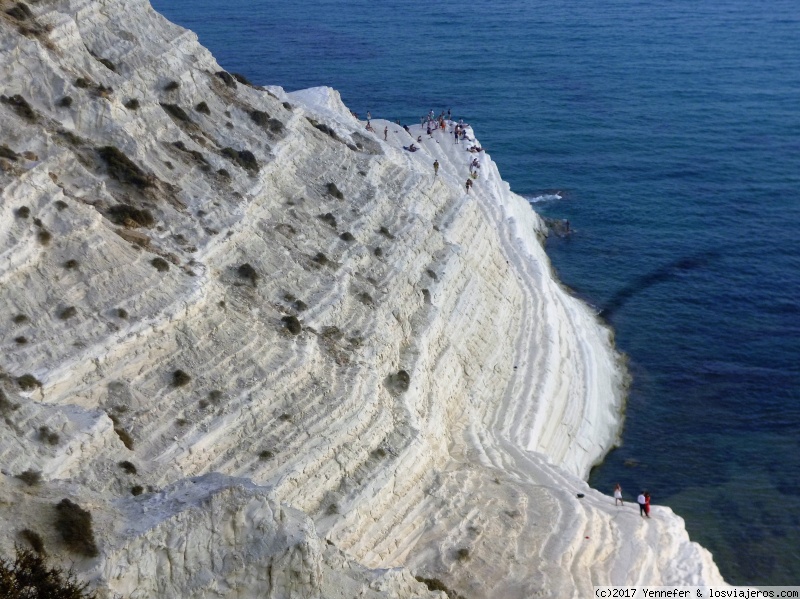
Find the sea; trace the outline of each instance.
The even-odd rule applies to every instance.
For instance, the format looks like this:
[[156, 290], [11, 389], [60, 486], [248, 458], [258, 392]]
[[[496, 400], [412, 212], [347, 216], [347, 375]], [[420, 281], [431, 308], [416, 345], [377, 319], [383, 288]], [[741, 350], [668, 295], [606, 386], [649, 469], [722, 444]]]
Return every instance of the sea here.
[[412, 124], [430, 110], [448, 110], [471, 125], [508, 183], [545, 217], [570, 220], [571, 235], [549, 237], [546, 248], [561, 280], [614, 328], [618, 349], [626, 354], [632, 379], [621, 442], [591, 474], [590, 485], [609, 494], [618, 481], [630, 501], [644, 488], [684, 518], [691, 538], [710, 550], [727, 582], [739, 584], [800, 585], [800, 76], [800, 5], [797, 0], [604, 0], [478, 0], [455, 2], [292, 0], [152, 0], [156, 10], [195, 32], [226, 70], [243, 74], [256, 84], [280, 85], [289, 91], [323, 84], [336, 88], [352, 111]]

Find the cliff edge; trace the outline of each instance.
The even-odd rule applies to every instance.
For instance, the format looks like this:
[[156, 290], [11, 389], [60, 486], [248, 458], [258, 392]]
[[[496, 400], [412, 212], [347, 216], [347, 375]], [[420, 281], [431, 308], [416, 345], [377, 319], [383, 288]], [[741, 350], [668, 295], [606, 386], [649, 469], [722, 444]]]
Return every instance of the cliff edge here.
[[[328, 87], [286, 94], [280, 87], [259, 87], [222, 70], [193, 34], [165, 20], [144, 0], [43, 0], [29, 5], [0, 0], [0, 340], [3, 356], [0, 365], [0, 552], [7, 555], [36, 535], [54, 561], [74, 567], [102, 596], [149, 597], [502, 597], [584, 597], [595, 584], [722, 584], [709, 553], [688, 539], [681, 519], [658, 505], [650, 522], [588, 487], [583, 479], [618, 437], [624, 378], [608, 330], [555, 280], [541, 244], [543, 224], [525, 201], [511, 192], [488, 155], [481, 154], [480, 175], [469, 194], [464, 187], [472, 154], [437, 131], [414, 154], [403, 150], [413, 139], [400, 127], [376, 119], [369, 133]], [[81, 514], [63, 498], [91, 515], [91, 526], [64, 534], [64, 514]]]

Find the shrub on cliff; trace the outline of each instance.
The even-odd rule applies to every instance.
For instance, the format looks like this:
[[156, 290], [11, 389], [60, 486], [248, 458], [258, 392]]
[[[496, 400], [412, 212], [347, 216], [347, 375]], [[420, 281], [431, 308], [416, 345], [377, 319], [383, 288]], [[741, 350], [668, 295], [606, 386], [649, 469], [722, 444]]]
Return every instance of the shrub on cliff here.
[[208, 115], [212, 114], [209, 107], [205, 101], [202, 101], [196, 105], [195, 108], [196, 111], [204, 114]]
[[181, 387], [187, 385], [191, 380], [191, 376], [184, 371], [180, 369], [173, 371], [172, 383], [174, 387]]
[[0, 597], [11, 599], [96, 599], [97, 595], [93, 592], [87, 590], [87, 585], [77, 582], [72, 570], [65, 571], [58, 567], [51, 567], [45, 562], [42, 552], [38, 553], [25, 549], [17, 548], [14, 560], [0, 558]]
[[42, 383], [34, 376], [31, 374], [24, 374], [16, 379], [17, 384], [21, 389], [26, 391], [31, 390], [37, 387], [41, 387]]
[[226, 147], [221, 151], [222, 155], [231, 160], [243, 168], [255, 173], [259, 171], [260, 167], [253, 153], [247, 150], [238, 151], [230, 147]]
[[239, 277], [247, 279], [251, 281], [254, 286], [256, 285], [259, 277], [257, 272], [253, 266], [248, 263], [245, 263], [240, 265], [237, 269], [237, 273]]
[[30, 122], [34, 122], [38, 119], [36, 113], [27, 101], [21, 95], [17, 94], [9, 97], [4, 95], [0, 96], [0, 101], [10, 107], [21, 117]]
[[338, 188], [335, 183], [331, 182], [326, 185], [326, 190], [328, 194], [338, 199], [343, 200], [344, 196]]
[[99, 553], [94, 537], [91, 513], [70, 500], [65, 498], [56, 505], [57, 515], [55, 525], [63, 540], [70, 550], [88, 557], [96, 557]]
[[5, 145], [0, 145], [0, 158], [5, 158], [14, 162], [19, 159], [19, 155]]
[[123, 183], [128, 183], [142, 189], [153, 186], [152, 178], [148, 175], [117, 148], [113, 146], [106, 146], [96, 150], [107, 166], [108, 172], [111, 177]]
[[132, 206], [124, 204], [118, 204], [108, 209], [107, 214], [110, 219], [116, 224], [132, 228], [141, 227], [152, 227], [155, 223], [155, 219], [149, 210], [136, 208]]
[[44, 554], [44, 543], [42, 537], [36, 532], [30, 529], [25, 528], [19, 532], [20, 537], [27, 541], [35, 551], [39, 554]]
[[175, 119], [182, 122], [191, 123], [191, 119], [187, 113], [178, 105], [172, 104], [160, 103], [162, 109]]
[[35, 17], [30, 9], [25, 3], [19, 2], [14, 6], [10, 9], [6, 11], [8, 15], [19, 21], [24, 21]]
[[151, 265], [155, 268], [160, 272], [165, 272], [169, 270], [169, 263], [161, 257], [156, 257], [151, 260]]
[[271, 117], [268, 113], [258, 110], [252, 110], [249, 114], [252, 121], [264, 129], [275, 134], [281, 133], [284, 129], [283, 123], [279, 120]]
[[235, 89], [237, 87], [236, 82], [232, 75], [224, 71], [220, 71], [215, 74], [224, 82], [227, 87]]

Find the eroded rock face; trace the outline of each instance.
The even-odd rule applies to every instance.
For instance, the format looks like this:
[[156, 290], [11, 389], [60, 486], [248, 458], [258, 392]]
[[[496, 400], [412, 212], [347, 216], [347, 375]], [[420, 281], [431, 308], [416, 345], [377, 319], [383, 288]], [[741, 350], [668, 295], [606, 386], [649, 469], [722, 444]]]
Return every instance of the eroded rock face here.
[[[586, 486], [582, 479], [617, 438], [624, 380], [608, 331], [555, 281], [540, 242], [542, 223], [524, 200], [511, 193], [487, 155], [470, 195], [463, 193], [471, 155], [445, 138], [424, 141], [415, 155], [401, 149], [410, 139], [400, 127], [373, 119], [376, 131], [389, 126], [389, 140], [365, 131], [330, 88], [287, 93], [277, 87], [255, 88], [225, 73], [192, 34], [166, 21], [145, 2], [59, 0], [38, 3], [0, 17], [0, 75], [6, 100], [0, 104], [0, 379], [1, 550], [9, 552], [22, 529], [37, 530], [54, 560], [74, 561], [79, 573], [109, 597], [442, 597], [440, 586], [465, 597], [581, 596], [595, 584], [718, 583], [720, 577], [708, 553], [688, 540], [681, 520], [658, 506], [650, 523]], [[52, 526], [54, 504], [67, 497], [92, 513], [99, 558], [72, 556]], [[14, 477], [24, 472], [40, 472], [38, 485]]]

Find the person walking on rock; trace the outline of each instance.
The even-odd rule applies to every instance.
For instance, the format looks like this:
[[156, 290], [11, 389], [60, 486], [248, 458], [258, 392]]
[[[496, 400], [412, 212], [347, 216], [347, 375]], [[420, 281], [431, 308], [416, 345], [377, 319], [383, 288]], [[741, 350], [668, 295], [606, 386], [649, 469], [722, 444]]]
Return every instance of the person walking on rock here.
[[619, 483], [618, 482], [615, 486], [614, 491], [615, 506], [616, 506], [618, 501], [620, 506], [624, 506], [621, 487]]
[[640, 510], [640, 516], [645, 517], [646, 504], [647, 500], [643, 491], [637, 496], [637, 502], [639, 506]]
[[459, 127], [457, 124], [454, 131], [455, 143], [456, 144], [460, 143], [459, 142]]
[[435, 176], [438, 176], [439, 165], [438, 160], [435, 160], [433, 164], [433, 167]]
[[471, 187], [472, 189], [473, 182], [471, 178], [467, 178], [465, 186], [466, 186], [466, 193], [469, 194]]
[[644, 494], [645, 500], [644, 510], [647, 518], [650, 518], [650, 502], [651, 498], [649, 492], [645, 492]]
[[388, 139], [388, 126], [386, 126], [384, 130], [384, 138], [386, 142]]

